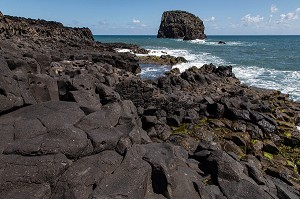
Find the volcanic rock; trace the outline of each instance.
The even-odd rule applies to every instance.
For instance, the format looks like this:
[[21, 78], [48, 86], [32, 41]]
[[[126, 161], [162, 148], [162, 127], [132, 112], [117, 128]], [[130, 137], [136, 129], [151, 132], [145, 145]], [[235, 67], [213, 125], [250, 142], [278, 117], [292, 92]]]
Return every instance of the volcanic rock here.
[[289, 100], [288, 96], [276, 91], [249, 87], [242, 84], [233, 74], [231, 66], [223, 66], [205, 65], [200, 68], [193, 67], [181, 73], [177, 68], [156, 80], [143, 80], [135, 74], [140, 71], [138, 59], [134, 54], [116, 52], [115, 48], [139, 50], [137, 46], [118, 44], [104, 44], [94, 41], [80, 29], [65, 28], [58, 23], [4, 16], [0, 14], [0, 184], [0, 198], [39, 198], [43, 199], [74, 198], [136, 198], [140, 199], [189, 198], [216, 198], [220, 199], [233, 198], [300, 198], [299, 169], [299, 127], [300, 104]]
[[183, 11], [175, 10], [177, 11], [167, 11], [163, 13], [160, 26], [157, 37], [160, 38], [182, 38], [185, 40], [205, 39], [206, 37], [207, 36], [203, 33], [205, 28], [203, 22], [200, 18], [190, 13]]
[[186, 63], [188, 61], [183, 57], [176, 57], [169, 55], [161, 55], [160, 57], [158, 56], [153, 56], [150, 55], [146, 56], [140, 56], [139, 58], [139, 62], [145, 64], [165, 65], [169, 65], [171, 66], [182, 63]]
[[4, 16], [0, 12], [0, 35], [6, 37], [18, 36], [29, 37], [33, 37], [40, 38], [38, 37], [47, 38], [51, 38], [56, 40], [75, 41], [93, 41], [93, 36], [91, 31], [87, 28], [72, 28], [64, 27], [62, 23], [50, 21], [41, 20], [29, 19], [18, 17]]

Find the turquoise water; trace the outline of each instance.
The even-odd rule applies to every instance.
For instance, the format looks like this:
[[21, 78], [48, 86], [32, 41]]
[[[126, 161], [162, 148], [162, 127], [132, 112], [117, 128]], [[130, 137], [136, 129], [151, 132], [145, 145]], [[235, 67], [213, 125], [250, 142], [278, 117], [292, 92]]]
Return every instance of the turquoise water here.
[[[156, 55], [167, 54], [184, 57], [190, 62], [185, 64], [175, 65], [182, 71], [192, 66], [200, 67], [204, 64], [212, 63], [217, 66], [224, 65], [232, 65], [235, 74], [242, 82], [252, 86], [274, 89], [290, 94], [290, 98], [300, 102], [300, 36], [209, 36], [205, 41], [201, 40], [185, 41], [178, 39], [158, 39], [154, 36], [94, 36], [96, 41], [105, 42], [120, 42], [136, 44], [147, 49], [151, 50], [150, 54]], [[167, 67], [143, 66], [142, 70], [142, 75], [150, 78], [154, 76], [162, 75], [165, 71], [170, 69]], [[218, 44], [219, 41], [225, 41], [225, 45]]]

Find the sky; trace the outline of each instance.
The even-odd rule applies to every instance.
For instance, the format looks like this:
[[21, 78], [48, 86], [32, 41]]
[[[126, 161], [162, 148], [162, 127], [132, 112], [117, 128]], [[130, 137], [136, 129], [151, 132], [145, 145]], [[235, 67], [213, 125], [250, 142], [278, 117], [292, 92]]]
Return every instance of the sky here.
[[206, 35], [300, 35], [300, 0], [196, 0], [0, 0], [0, 11], [6, 15], [19, 16], [29, 18], [50, 20], [62, 22], [64, 25], [74, 27], [87, 27], [91, 29], [94, 35], [156, 35], [159, 28], [162, 12], [170, 10], [183, 10], [194, 14], [199, 17], [204, 21]]

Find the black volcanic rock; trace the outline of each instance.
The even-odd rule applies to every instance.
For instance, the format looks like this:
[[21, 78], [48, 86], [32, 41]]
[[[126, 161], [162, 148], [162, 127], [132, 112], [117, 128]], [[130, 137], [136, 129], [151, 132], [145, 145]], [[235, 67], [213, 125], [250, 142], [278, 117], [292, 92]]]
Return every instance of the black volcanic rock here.
[[[140, 70], [137, 57], [132, 53], [117, 53], [114, 48], [127, 49], [141, 53], [138, 46], [118, 44], [105, 44], [93, 41], [91, 37], [85, 37], [81, 29], [64, 28], [60, 23], [4, 16], [0, 15], [0, 198], [18, 199], [23, 198], [46, 199], [77, 198], [87, 199], [96, 198], [171, 199], [188, 198], [194, 199], [205, 198], [211, 199], [278, 198], [300, 198], [300, 158], [300, 132], [297, 128], [300, 122], [300, 103], [289, 101], [288, 96], [276, 91], [246, 87], [233, 75], [231, 66], [223, 66], [205, 65], [200, 68], [193, 67], [180, 74], [179, 69], [174, 69], [157, 80], [143, 80], [136, 74]], [[167, 60], [173, 60], [172, 57], [162, 56]]]
[[37, 37], [50, 38], [58, 40], [65, 40], [88, 41], [93, 41], [93, 36], [91, 31], [87, 28], [74, 28], [64, 27], [62, 23], [50, 21], [30, 19], [18, 17], [7, 16], [0, 13], [0, 36], [10, 37], [15, 36], [33, 37]]
[[205, 28], [202, 20], [198, 17], [190, 13], [183, 11], [167, 11], [163, 13], [160, 26], [157, 37], [160, 38], [182, 38], [185, 40], [205, 39], [206, 37], [204, 30]]

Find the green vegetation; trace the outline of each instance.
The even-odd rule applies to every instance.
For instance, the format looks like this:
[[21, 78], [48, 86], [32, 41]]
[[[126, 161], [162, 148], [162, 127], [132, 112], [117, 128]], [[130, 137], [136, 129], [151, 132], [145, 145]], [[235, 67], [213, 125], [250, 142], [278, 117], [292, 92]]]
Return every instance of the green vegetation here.
[[188, 125], [186, 124], [182, 124], [178, 127], [171, 127], [173, 132], [173, 134], [186, 135], [191, 135], [192, 133], [193, 132], [187, 129], [188, 127]]
[[291, 138], [292, 137], [292, 133], [290, 131], [286, 131], [285, 133], [284, 131], [284, 136], [288, 138]]
[[267, 152], [263, 152], [263, 155], [270, 160], [274, 160], [272, 159], [274, 158], [272, 154]]

